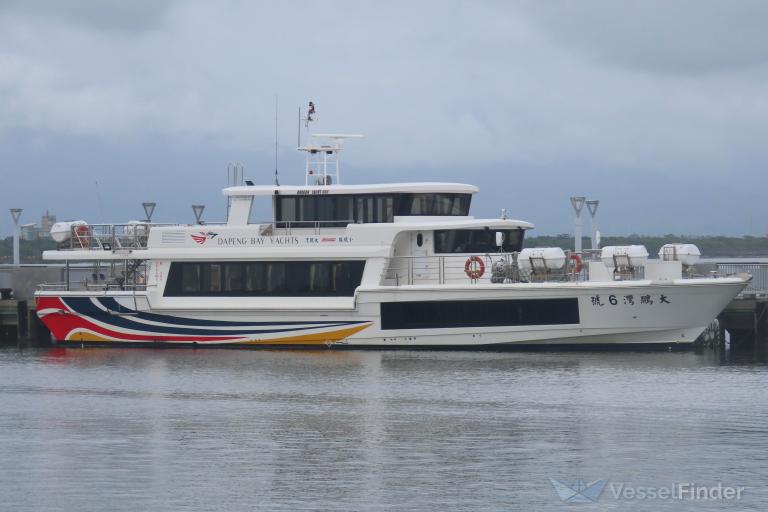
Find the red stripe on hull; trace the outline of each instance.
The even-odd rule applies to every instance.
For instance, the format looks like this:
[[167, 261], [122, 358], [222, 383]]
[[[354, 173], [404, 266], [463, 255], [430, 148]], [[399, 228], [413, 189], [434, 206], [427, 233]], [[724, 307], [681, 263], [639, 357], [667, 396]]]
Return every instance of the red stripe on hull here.
[[245, 336], [188, 336], [146, 335], [119, 332], [108, 329], [95, 324], [87, 317], [72, 313], [58, 297], [38, 297], [36, 303], [37, 310], [52, 309], [59, 309], [64, 313], [48, 313], [40, 318], [58, 341], [66, 340], [68, 335], [75, 329], [87, 329], [108, 339], [119, 341], [158, 341], [181, 342], [226, 341], [241, 339]]

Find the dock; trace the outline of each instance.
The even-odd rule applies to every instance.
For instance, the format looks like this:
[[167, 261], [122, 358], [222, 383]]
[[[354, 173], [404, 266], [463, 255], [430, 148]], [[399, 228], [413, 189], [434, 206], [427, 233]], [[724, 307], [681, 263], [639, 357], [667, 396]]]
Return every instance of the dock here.
[[768, 335], [768, 261], [732, 260], [715, 262], [715, 269], [720, 275], [734, 274], [744, 272], [752, 274], [752, 280], [744, 291], [739, 294], [723, 311], [718, 317], [719, 329], [729, 333], [732, 343], [742, 344], [758, 340], [764, 340]]
[[[20, 344], [37, 345], [46, 345], [51, 343], [50, 333], [43, 323], [37, 317], [35, 308], [34, 293], [40, 284], [48, 282], [61, 282], [64, 278], [64, 266], [59, 264], [35, 264], [18, 266], [10, 265], [0, 265], [0, 345], [15, 345]], [[79, 272], [91, 271], [90, 269], [80, 268]]]

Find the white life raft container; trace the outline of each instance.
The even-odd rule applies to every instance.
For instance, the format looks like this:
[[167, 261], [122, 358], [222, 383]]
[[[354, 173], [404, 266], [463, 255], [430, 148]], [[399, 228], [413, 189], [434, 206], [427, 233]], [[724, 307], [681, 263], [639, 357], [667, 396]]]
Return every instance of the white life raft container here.
[[659, 259], [666, 261], [680, 261], [683, 265], [690, 266], [696, 264], [699, 260], [701, 256], [699, 248], [693, 244], [665, 244], [660, 249], [658, 253]]
[[628, 246], [606, 246], [602, 248], [601, 257], [602, 262], [607, 268], [611, 269], [615, 268], [617, 263], [620, 265], [625, 262], [628, 262], [629, 266], [633, 268], [643, 267], [646, 263], [648, 259], [649, 253], [644, 245], [630, 245]]
[[518, 260], [518, 264], [521, 269], [528, 270], [542, 271], [560, 269], [565, 265], [566, 259], [564, 251], [558, 247], [547, 247], [543, 248], [528, 248], [524, 249], [519, 253]]
[[53, 240], [59, 243], [67, 242], [71, 237], [73, 228], [81, 226], [87, 229], [88, 225], [86, 221], [82, 220], [73, 221], [57, 222], [51, 227], [50, 234]]

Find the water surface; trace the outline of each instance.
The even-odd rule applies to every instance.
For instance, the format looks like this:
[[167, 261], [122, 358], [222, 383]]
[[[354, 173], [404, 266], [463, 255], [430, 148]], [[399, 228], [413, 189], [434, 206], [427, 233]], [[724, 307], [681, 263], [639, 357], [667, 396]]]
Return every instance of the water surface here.
[[[753, 356], [714, 352], [692, 353], [313, 351], [52, 348], [32, 350], [0, 349], [0, 502], [3, 510], [151, 511], [182, 510], [626, 510], [765, 510], [768, 505], [768, 366]], [[557, 496], [549, 478], [566, 481], [603, 479], [632, 486], [663, 486], [678, 482], [747, 486], [741, 501], [617, 501], [607, 486], [597, 503], [565, 505]]]

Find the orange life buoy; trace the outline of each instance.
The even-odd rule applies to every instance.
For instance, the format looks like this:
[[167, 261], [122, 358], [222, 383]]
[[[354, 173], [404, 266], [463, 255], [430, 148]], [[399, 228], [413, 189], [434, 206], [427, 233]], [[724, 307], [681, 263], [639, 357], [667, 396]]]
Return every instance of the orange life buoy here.
[[471, 256], [466, 260], [464, 270], [467, 275], [470, 279], [476, 280], [483, 276], [485, 271], [485, 266], [483, 260], [478, 256]]
[[583, 264], [582, 259], [580, 255], [575, 253], [571, 253], [569, 258], [575, 261], [575, 267], [576, 273], [581, 273], [583, 266]]

